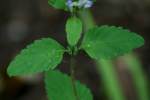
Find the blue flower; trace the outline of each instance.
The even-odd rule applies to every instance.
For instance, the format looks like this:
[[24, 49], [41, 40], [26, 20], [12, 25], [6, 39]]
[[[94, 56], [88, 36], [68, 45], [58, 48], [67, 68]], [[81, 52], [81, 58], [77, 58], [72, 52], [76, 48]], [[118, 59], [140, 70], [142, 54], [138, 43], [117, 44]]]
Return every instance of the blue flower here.
[[80, 8], [84, 7], [82, 8], [88, 8], [92, 7], [93, 3], [93, 1], [91, 0], [79, 0], [78, 3], [78, 7]]
[[67, 0], [66, 4], [71, 11], [73, 10], [73, 7], [84, 8], [88, 8], [92, 7], [93, 3], [93, 0], [81, 0], [75, 1], [71, 0]]
[[70, 8], [68, 9], [72, 9], [73, 5], [73, 1], [71, 0], [67, 0], [67, 1], [66, 5]]
[[88, 8], [92, 7], [93, 3], [93, 1], [89, 0], [88, 0], [84, 6], [84, 8]]

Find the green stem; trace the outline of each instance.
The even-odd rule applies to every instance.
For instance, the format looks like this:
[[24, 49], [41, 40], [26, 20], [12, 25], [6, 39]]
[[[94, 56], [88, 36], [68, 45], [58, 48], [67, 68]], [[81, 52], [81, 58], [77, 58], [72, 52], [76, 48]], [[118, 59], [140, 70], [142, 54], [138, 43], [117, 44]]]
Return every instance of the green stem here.
[[75, 100], [79, 100], [79, 99], [76, 87], [75, 80], [75, 69], [74, 71], [75, 67], [75, 60], [73, 54], [71, 57], [70, 64], [71, 78], [72, 86], [75, 98]]
[[147, 93], [149, 93], [148, 88], [147, 79], [143, 70], [141, 66], [141, 64], [138, 58], [139, 57], [137, 57], [133, 54], [127, 54], [129, 55], [125, 55], [123, 59], [125, 62], [126, 65], [127, 63], [128, 69], [132, 75], [133, 81], [135, 85], [136, 89], [139, 99], [140, 100], [150, 100], [149, 98], [149, 94]]
[[117, 73], [114, 68], [114, 66], [112, 62], [113, 61], [100, 59], [98, 63], [97, 61], [97, 66], [99, 67], [97, 67], [101, 75], [103, 83], [105, 87], [107, 94], [108, 95], [110, 100], [125, 100], [124, 94], [123, 94], [121, 86], [118, 79]]

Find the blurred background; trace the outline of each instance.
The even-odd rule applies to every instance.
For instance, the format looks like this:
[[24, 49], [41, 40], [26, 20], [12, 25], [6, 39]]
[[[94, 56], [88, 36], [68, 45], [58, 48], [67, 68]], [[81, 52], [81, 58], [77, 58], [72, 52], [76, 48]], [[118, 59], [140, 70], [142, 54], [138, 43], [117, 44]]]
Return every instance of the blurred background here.
[[[35, 39], [39, 39], [43, 37], [51, 37], [55, 39], [60, 42], [66, 47], [67, 43], [65, 35], [65, 22], [69, 15], [68, 13], [60, 10], [56, 10], [49, 6], [46, 0], [0, 0], [0, 100], [47, 100], [45, 90], [44, 91], [43, 74], [35, 75], [9, 78], [6, 73], [7, 66], [8, 66], [10, 61], [18, 54], [20, 50], [24, 48], [27, 44], [32, 43]], [[97, 0], [91, 11], [96, 24], [101, 25], [107, 24], [110, 25], [122, 26], [131, 30], [139, 34], [144, 37], [145, 41], [145, 45], [135, 51], [136, 55], [139, 59], [141, 64], [141, 73], [144, 83], [141, 83], [145, 89], [149, 91], [150, 83], [149, 85], [150, 71], [150, 10], [150, 0]], [[76, 78], [87, 85], [91, 89], [94, 96], [94, 100], [114, 100], [112, 99], [108, 99], [107, 91], [104, 89], [102, 79], [101, 81], [102, 76], [96, 66], [95, 62], [90, 59], [82, 50], [76, 57], [78, 63], [76, 70]], [[115, 72], [117, 73], [118, 79], [124, 94], [126, 100], [140, 100], [139, 95], [133, 82], [141, 82], [140, 80], [134, 81], [134, 76], [133, 78], [131, 73], [127, 70], [126, 65], [122, 61], [121, 57], [115, 61]], [[63, 61], [58, 67], [63, 71], [69, 73], [69, 66], [68, 62], [70, 57], [66, 54], [65, 55]], [[148, 97], [150, 92], [147, 92]], [[136, 75], [136, 71], [133, 76]], [[148, 100], [147, 98], [142, 100]], [[147, 85], [145, 88], [145, 83]], [[139, 86], [139, 90], [141, 89]], [[138, 71], [137, 74], [138, 77]]]

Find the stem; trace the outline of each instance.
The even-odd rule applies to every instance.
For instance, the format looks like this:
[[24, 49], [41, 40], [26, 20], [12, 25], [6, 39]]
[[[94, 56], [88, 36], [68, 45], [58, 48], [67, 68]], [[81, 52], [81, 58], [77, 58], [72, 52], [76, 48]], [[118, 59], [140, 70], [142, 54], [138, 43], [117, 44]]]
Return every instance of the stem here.
[[79, 100], [78, 94], [77, 93], [75, 81], [75, 76], [74, 78], [75, 75], [74, 74], [75, 70], [74, 72], [75, 64], [75, 60], [73, 56], [71, 56], [70, 64], [71, 78], [72, 85], [75, 98], [75, 100]]

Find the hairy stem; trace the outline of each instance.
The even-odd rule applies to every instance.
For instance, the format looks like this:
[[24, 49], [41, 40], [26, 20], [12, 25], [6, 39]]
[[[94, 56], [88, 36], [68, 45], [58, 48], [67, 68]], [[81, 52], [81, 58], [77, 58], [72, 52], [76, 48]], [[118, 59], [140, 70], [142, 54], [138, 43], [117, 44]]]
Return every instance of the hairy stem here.
[[75, 60], [73, 56], [71, 56], [70, 64], [71, 78], [72, 86], [75, 98], [75, 100], [79, 100], [79, 98], [77, 92], [75, 81], [75, 73], [74, 75], [75, 71], [74, 72], [75, 64]]

